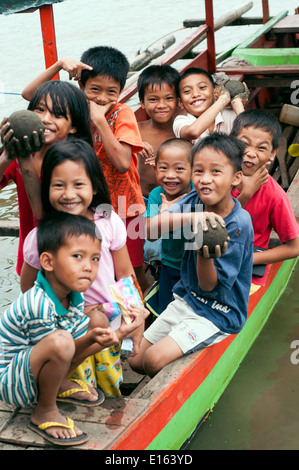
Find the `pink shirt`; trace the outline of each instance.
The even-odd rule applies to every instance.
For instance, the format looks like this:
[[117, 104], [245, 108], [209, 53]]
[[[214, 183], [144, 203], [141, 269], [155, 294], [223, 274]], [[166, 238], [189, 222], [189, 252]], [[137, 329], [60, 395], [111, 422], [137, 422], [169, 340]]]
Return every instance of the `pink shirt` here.
[[[115, 283], [115, 273], [112, 252], [121, 249], [126, 243], [126, 229], [124, 224], [118, 215], [112, 210], [110, 218], [102, 216], [97, 210], [94, 216], [94, 221], [102, 236], [101, 249], [101, 255], [98, 274], [94, 282], [88, 290], [84, 293], [85, 305], [93, 305], [108, 302], [114, 302], [109, 286]], [[24, 261], [29, 265], [39, 270], [40, 266], [37, 244], [37, 228], [34, 228], [28, 235], [24, 243]]]

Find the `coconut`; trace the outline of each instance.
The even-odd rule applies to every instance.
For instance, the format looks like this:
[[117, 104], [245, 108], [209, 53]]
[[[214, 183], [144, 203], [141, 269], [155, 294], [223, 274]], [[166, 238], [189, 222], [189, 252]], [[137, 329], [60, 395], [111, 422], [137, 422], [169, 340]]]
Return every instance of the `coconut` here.
[[245, 88], [243, 83], [237, 80], [228, 80], [224, 85], [225, 88], [229, 91], [231, 98], [231, 99], [240, 94], [245, 92]]
[[[19, 141], [21, 146], [25, 153], [33, 153], [39, 151], [43, 147], [44, 143], [44, 139], [39, 138], [40, 145], [36, 145], [33, 134], [35, 130], [39, 136], [40, 130], [44, 131], [44, 126], [39, 116], [33, 112], [28, 110], [22, 110], [12, 113], [8, 120], [10, 125], [14, 132], [14, 137]], [[28, 137], [31, 148], [30, 152], [27, 151], [26, 146], [24, 142], [24, 136]]]
[[[207, 222], [208, 230], [203, 232], [199, 226], [200, 231], [195, 235], [195, 241], [199, 247], [199, 253], [203, 256], [203, 246], [208, 246], [209, 252], [210, 257], [212, 258], [216, 257], [215, 252], [215, 246], [219, 245], [222, 253], [224, 242], [227, 241], [228, 235], [226, 227], [223, 227], [217, 219], [216, 222], [217, 225], [214, 229], [211, 225], [209, 220], [207, 218]], [[200, 242], [202, 237], [202, 243]]]

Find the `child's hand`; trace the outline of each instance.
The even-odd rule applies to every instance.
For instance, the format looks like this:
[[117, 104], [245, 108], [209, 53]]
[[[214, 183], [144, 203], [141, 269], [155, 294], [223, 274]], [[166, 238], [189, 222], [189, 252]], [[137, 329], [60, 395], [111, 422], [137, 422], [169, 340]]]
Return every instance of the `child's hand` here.
[[[200, 230], [205, 231], [209, 230], [208, 229], [207, 221], [208, 219], [212, 228], [217, 228], [217, 221], [225, 228], [225, 223], [222, 217], [212, 212], [196, 212], [192, 214], [191, 221], [192, 225], [192, 229], [194, 233], [196, 241], [196, 236]], [[223, 244], [222, 249], [220, 245], [215, 245], [215, 253], [213, 254], [213, 258], [221, 257], [227, 250], [229, 238], [228, 236], [227, 239]], [[211, 258], [208, 246], [204, 245], [202, 248], [202, 252], [201, 256], [206, 259]], [[195, 241], [196, 248], [199, 250], [199, 246]], [[202, 243], [202, 238], [200, 238], [200, 239]]]
[[14, 133], [8, 121], [8, 118], [5, 117], [2, 121], [0, 125], [0, 128], [1, 142], [5, 150], [6, 155], [8, 160], [13, 160], [18, 156], [17, 151], [15, 144], [16, 139], [14, 137]]
[[174, 199], [170, 201], [168, 201], [166, 196], [164, 193], [160, 193], [161, 199], [162, 201], [160, 209], [160, 212], [162, 212], [167, 209], [172, 205], [179, 201], [179, 200], [187, 194], [183, 194]]
[[23, 135], [23, 143], [21, 144], [19, 140], [14, 136], [14, 132], [10, 125], [7, 118], [4, 118], [0, 126], [0, 130], [1, 140], [9, 160], [13, 160], [16, 158], [24, 158], [36, 152], [36, 149], [42, 148], [45, 142], [44, 130], [42, 128], [37, 132], [33, 130], [32, 136], [33, 140], [31, 145], [28, 135]]
[[213, 228], [214, 228], [218, 227], [216, 222], [218, 219], [218, 221], [224, 228], [226, 225], [222, 217], [212, 212], [206, 212], [202, 211], [204, 212], [195, 212], [191, 214], [191, 219], [192, 231], [193, 231], [195, 235], [198, 231], [199, 225], [203, 231], [207, 231], [208, 229], [207, 221], [208, 219], [210, 223]]
[[268, 162], [267, 162], [257, 169], [253, 175], [249, 176], [247, 176], [243, 175], [242, 188], [242, 193], [246, 194], [248, 198], [252, 197], [258, 189], [262, 186], [267, 183], [269, 176], [268, 169], [267, 171]]
[[80, 61], [77, 61], [70, 58], [63, 58], [65, 59], [61, 59], [61, 68], [65, 71], [69, 73], [69, 80], [73, 79], [77, 81], [80, 80], [81, 76], [82, 70], [87, 69], [85, 70], [90, 70], [94, 69], [90, 66]]
[[155, 155], [154, 150], [151, 144], [148, 143], [143, 141], [144, 149], [139, 152], [138, 155], [139, 156], [145, 159], [145, 164], [156, 166], [155, 165]]
[[150, 313], [147, 309], [142, 306], [131, 305], [127, 307], [128, 313], [130, 315], [132, 322], [128, 324], [122, 320], [121, 326], [116, 330], [119, 341], [127, 337], [130, 337], [130, 334], [138, 328], [144, 326], [144, 322], [147, 317]]
[[116, 102], [110, 102], [105, 105], [100, 105], [95, 102], [91, 100], [89, 102], [90, 113], [91, 119], [95, 124], [99, 121], [106, 120], [105, 115], [115, 106]]
[[110, 327], [106, 328], [95, 327], [89, 331], [89, 333], [93, 343], [97, 343], [98, 344], [103, 348], [105, 348], [118, 344], [119, 340], [116, 331], [112, 330]]
[[[213, 254], [213, 258], [217, 258], [222, 256], [225, 252], [226, 253], [228, 245], [229, 237], [228, 237], [227, 241], [225, 241], [221, 249], [220, 245], [218, 245], [215, 246], [215, 253]], [[204, 245], [202, 248], [203, 252], [201, 256], [204, 258], [209, 259], [211, 258], [209, 251], [209, 249], [207, 245]]]
[[228, 105], [230, 103], [231, 99], [229, 91], [224, 87], [225, 83], [229, 80], [224, 80], [224, 81], [217, 84], [216, 84], [214, 92], [215, 100], [219, 100], [222, 102], [223, 106], [224, 107]]
[[237, 100], [241, 100], [242, 104], [245, 105], [248, 101], [248, 97], [249, 99], [250, 92], [245, 82], [242, 82], [244, 86], [244, 91], [235, 96], [231, 101], [231, 104], [234, 105]]

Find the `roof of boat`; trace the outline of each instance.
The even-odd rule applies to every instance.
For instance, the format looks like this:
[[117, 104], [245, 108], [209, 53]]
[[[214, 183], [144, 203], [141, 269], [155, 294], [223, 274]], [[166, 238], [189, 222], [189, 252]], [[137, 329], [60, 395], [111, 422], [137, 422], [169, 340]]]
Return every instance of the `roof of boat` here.
[[63, 2], [65, 0], [2, 0], [0, 6], [0, 14], [8, 15], [11, 14], [25, 11], [26, 10], [34, 8], [35, 9], [40, 7], [46, 5]]

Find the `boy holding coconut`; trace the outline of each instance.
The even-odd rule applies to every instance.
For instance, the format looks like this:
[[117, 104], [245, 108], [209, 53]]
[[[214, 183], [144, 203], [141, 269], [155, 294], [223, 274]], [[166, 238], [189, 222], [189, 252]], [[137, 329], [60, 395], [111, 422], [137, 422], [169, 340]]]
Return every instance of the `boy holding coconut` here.
[[[249, 215], [231, 195], [232, 188], [240, 183], [242, 178], [241, 167], [245, 144], [235, 138], [215, 133], [199, 141], [193, 148], [191, 154], [192, 178], [195, 189], [182, 198], [179, 202], [157, 216], [157, 229], [162, 232], [171, 231], [181, 223], [184, 227], [192, 225], [195, 238], [195, 243], [186, 245], [181, 266], [181, 280], [173, 287], [174, 299], [167, 308], [144, 333], [139, 352], [135, 357], [130, 358], [130, 365], [135, 371], [153, 376], [167, 364], [184, 355], [217, 343], [231, 334], [236, 334], [242, 329], [247, 317], [248, 301], [251, 282], [253, 231]], [[227, 234], [222, 240], [216, 236], [213, 244], [207, 245], [204, 232], [214, 230], [222, 234], [217, 225], [226, 226]], [[200, 238], [203, 238], [203, 250], [201, 251]], [[208, 230], [208, 223], [212, 226]]]

